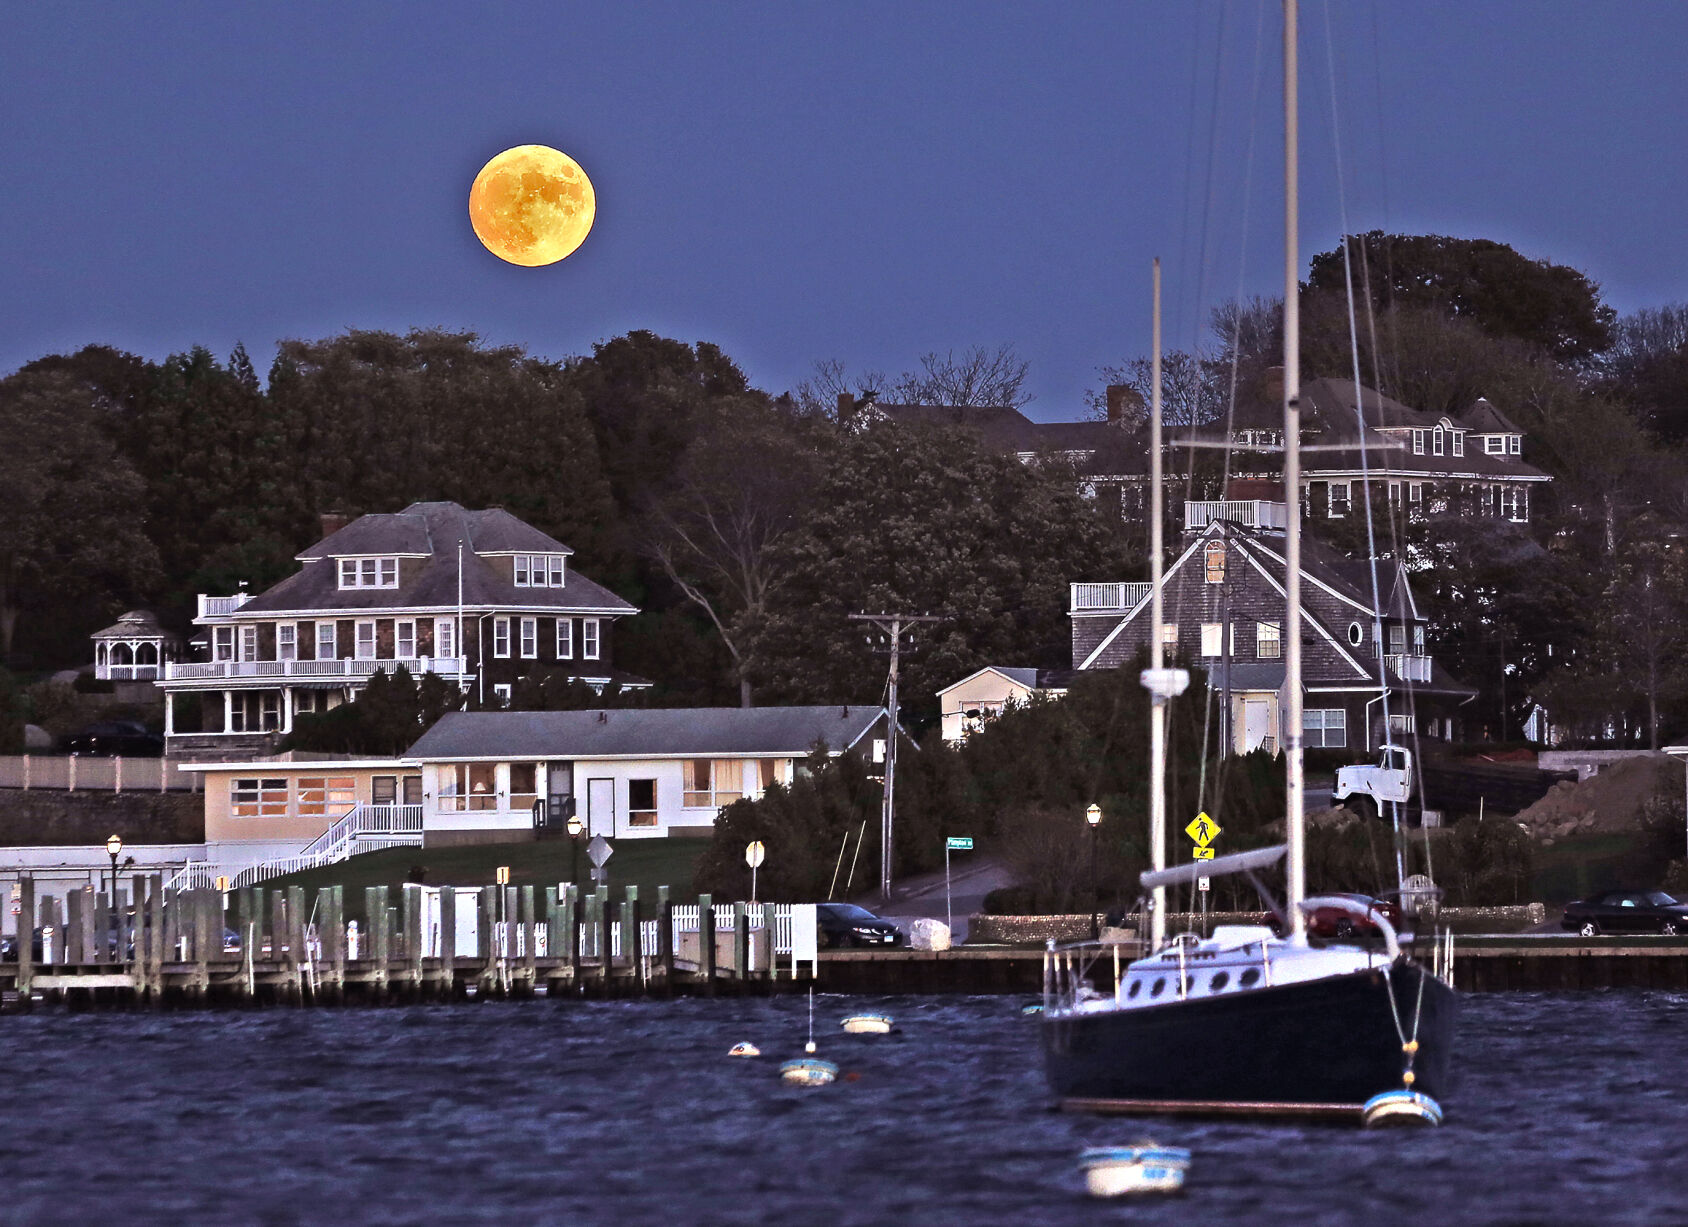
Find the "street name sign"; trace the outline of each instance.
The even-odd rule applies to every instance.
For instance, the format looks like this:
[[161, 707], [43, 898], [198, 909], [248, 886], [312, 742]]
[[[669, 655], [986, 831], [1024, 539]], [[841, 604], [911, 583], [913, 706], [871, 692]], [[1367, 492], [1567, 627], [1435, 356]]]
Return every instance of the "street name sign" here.
[[946, 839], [946, 850], [973, 850], [974, 842], [972, 837], [961, 837], [953, 836]]

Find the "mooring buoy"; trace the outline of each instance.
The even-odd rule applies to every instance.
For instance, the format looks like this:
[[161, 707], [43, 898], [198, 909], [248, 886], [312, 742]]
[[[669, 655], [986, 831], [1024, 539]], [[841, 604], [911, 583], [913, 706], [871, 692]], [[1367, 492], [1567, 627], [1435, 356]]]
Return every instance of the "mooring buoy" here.
[[781, 1080], [789, 1084], [807, 1087], [818, 1087], [832, 1083], [838, 1075], [838, 1067], [833, 1063], [813, 1057], [785, 1061], [780, 1068]]
[[729, 1051], [728, 1056], [733, 1057], [756, 1057], [761, 1055], [760, 1049], [752, 1043], [746, 1041], [735, 1044]]
[[1362, 1122], [1365, 1128], [1436, 1126], [1443, 1122], [1443, 1111], [1437, 1101], [1425, 1094], [1407, 1089], [1397, 1089], [1378, 1094], [1366, 1101], [1362, 1109]]
[[1094, 1197], [1107, 1197], [1150, 1192], [1167, 1193], [1182, 1190], [1190, 1159], [1190, 1152], [1186, 1149], [1160, 1146], [1149, 1141], [1132, 1146], [1087, 1148], [1082, 1154], [1080, 1164], [1085, 1173], [1087, 1190]]
[[853, 1034], [888, 1034], [893, 1028], [893, 1021], [888, 1015], [878, 1014], [855, 1014], [842, 1019], [842, 1028], [845, 1032]]

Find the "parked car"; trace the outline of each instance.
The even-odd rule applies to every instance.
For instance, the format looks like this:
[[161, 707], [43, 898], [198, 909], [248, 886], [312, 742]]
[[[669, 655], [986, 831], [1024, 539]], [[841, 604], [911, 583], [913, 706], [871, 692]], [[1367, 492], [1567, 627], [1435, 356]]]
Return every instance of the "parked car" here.
[[[1317, 908], [1307, 915], [1307, 933], [1313, 937], [1343, 940], [1366, 936], [1381, 936], [1382, 931], [1376, 922], [1368, 917], [1362, 917], [1343, 909], [1325, 906]], [[1401, 913], [1396, 902], [1356, 893], [1344, 892], [1322, 892], [1326, 894], [1352, 900], [1381, 914], [1398, 933], [1402, 929]], [[1282, 937], [1284, 930], [1283, 925], [1269, 913], [1261, 920]]]
[[892, 922], [877, 917], [865, 909], [852, 904], [826, 903], [817, 906], [817, 916], [819, 944], [824, 948], [834, 948], [864, 946], [897, 946], [903, 943], [902, 934]]
[[1642, 891], [1616, 890], [1567, 905], [1562, 916], [1562, 928], [1588, 937], [1606, 933], [1655, 933], [1673, 936], [1688, 933], [1688, 905], [1659, 890]]
[[125, 720], [111, 720], [92, 723], [65, 738], [61, 748], [69, 753], [97, 756], [158, 757], [164, 753], [164, 740], [161, 735], [149, 732], [141, 722]]

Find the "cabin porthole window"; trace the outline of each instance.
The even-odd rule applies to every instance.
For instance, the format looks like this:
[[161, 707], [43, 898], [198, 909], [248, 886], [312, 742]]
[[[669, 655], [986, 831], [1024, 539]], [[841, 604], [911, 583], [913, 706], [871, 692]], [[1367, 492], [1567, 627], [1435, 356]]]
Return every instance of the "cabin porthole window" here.
[[1349, 641], [1352, 646], [1359, 646], [1363, 643], [1364, 633], [1361, 624], [1356, 621], [1351, 623], [1348, 629], [1348, 637]]
[[1239, 987], [1247, 988], [1251, 987], [1260, 980], [1260, 970], [1252, 967], [1243, 971], [1239, 977]]
[[1229, 974], [1223, 970], [1214, 974], [1210, 981], [1209, 988], [1211, 992], [1217, 993], [1223, 990], [1229, 982]]
[[1166, 977], [1160, 977], [1155, 980], [1151, 986], [1149, 995], [1152, 997], [1158, 997], [1164, 990], [1166, 986]]
[[1142, 980], [1133, 980], [1131, 983], [1127, 992], [1127, 997], [1133, 999], [1138, 996], [1142, 987]]

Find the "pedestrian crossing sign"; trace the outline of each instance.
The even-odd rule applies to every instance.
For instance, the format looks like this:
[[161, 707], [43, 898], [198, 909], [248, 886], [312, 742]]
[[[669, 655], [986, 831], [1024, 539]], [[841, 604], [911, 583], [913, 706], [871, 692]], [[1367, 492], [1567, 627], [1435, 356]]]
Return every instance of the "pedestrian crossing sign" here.
[[1221, 827], [1203, 811], [1185, 828], [1186, 834], [1200, 847], [1207, 847], [1221, 832]]
[[1192, 856], [1194, 860], [1210, 860], [1214, 859], [1215, 851], [1212, 847], [1197, 847], [1192, 850]]

